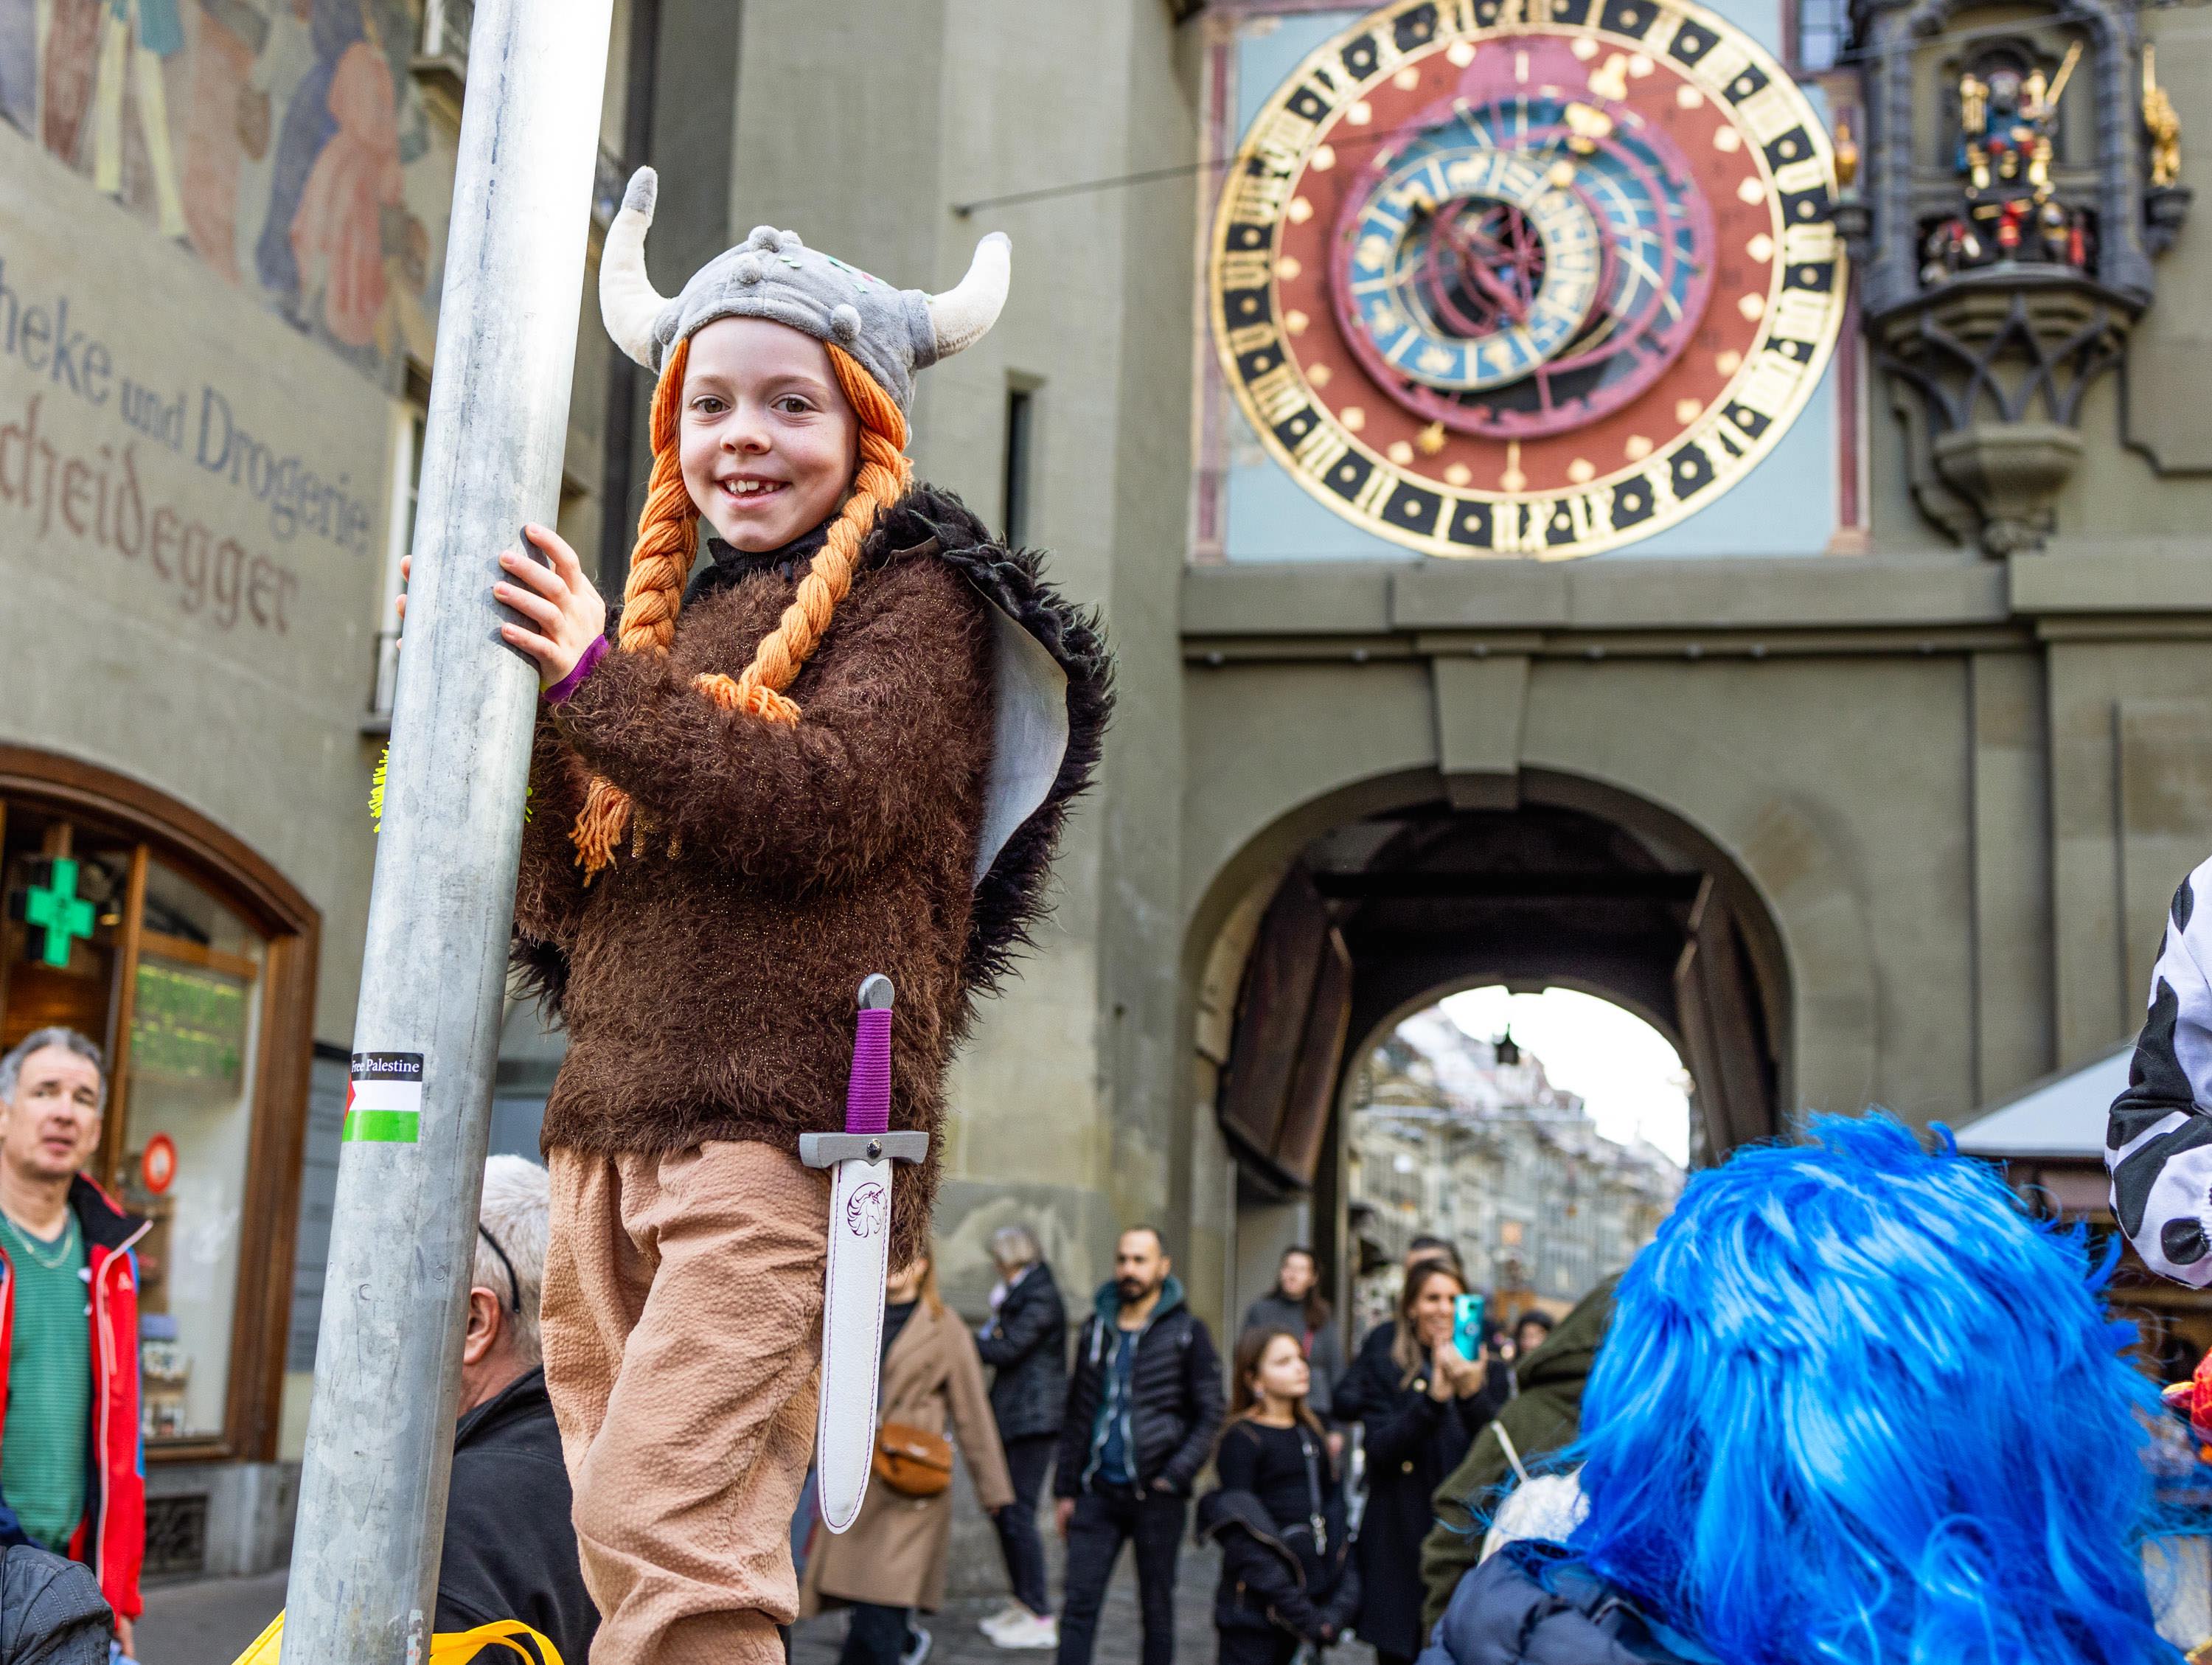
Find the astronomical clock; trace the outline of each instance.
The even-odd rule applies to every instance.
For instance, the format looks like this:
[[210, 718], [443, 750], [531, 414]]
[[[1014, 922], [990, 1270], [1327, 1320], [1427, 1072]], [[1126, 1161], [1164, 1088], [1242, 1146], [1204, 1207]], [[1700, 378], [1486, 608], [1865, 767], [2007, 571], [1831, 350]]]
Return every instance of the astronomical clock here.
[[1718, 499], [1771, 448], [1814, 392], [1838, 333], [1846, 289], [1842, 245], [1831, 222], [1835, 169], [1823, 125], [1779, 64], [1741, 31], [1688, 0], [1406, 0], [1372, 13], [1307, 57], [1261, 108], [1224, 181], [1209, 253], [1211, 319], [1228, 383], [1263, 445], [1311, 494], [1342, 516], [1403, 546], [1439, 556], [1568, 557], [1613, 549], [1660, 530]]

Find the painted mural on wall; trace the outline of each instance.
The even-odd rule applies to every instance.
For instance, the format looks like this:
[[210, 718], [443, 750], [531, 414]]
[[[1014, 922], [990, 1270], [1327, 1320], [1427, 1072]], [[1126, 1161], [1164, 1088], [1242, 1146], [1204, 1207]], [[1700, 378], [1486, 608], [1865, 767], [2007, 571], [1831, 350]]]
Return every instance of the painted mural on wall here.
[[433, 144], [431, 125], [408, 66], [420, 24], [407, 0], [0, 0], [0, 116], [166, 236], [184, 242], [226, 281], [256, 292], [295, 326], [380, 376], [407, 354], [428, 362], [451, 161], [447, 146]]
[[[183, 240], [172, 240], [94, 194], [79, 172], [0, 128], [0, 595], [54, 623], [0, 652], [0, 709], [16, 729], [66, 736], [71, 748], [123, 760], [149, 779], [167, 779], [178, 757], [204, 758], [208, 712], [252, 707], [272, 734], [288, 732], [278, 708], [346, 721], [359, 707], [373, 666], [394, 400], [337, 355], [325, 331], [301, 330], [211, 269]], [[137, 758], [105, 737], [130, 729]], [[167, 691], [188, 684], [204, 696], [179, 702]], [[165, 738], [143, 707], [179, 728]], [[88, 653], [102, 666], [87, 684]]]

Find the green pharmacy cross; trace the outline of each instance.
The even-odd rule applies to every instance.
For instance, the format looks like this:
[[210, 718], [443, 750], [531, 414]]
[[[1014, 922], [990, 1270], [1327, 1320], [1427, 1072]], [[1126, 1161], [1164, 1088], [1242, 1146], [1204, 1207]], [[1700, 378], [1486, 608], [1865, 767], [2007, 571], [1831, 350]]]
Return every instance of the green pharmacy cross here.
[[48, 965], [64, 968], [69, 962], [72, 938], [91, 939], [96, 917], [92, 904], [76, 896], [78, 864], [72, 859], [58, 857], [43, 864], [43, 876], [34, 867], [33, 879], [22, 902], [22, 915], [30, 925], [45, 927], [46, 938], [41, 958]]

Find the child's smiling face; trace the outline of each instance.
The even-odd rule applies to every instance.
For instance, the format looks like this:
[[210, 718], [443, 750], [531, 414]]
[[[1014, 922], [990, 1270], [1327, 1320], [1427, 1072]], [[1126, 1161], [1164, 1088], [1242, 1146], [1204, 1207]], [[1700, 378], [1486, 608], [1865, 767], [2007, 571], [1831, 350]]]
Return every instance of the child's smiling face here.
[[857, 463], [858, 420], [837, 385], [826, 346], [797, 330], [762, 318], [724, 318], [699, 329], [690, 339], [679, 439], [680, 469], [691, 499], [722, 539], [736, 550], [758, 553], [779, 548], [827, 520], [854, 478]]

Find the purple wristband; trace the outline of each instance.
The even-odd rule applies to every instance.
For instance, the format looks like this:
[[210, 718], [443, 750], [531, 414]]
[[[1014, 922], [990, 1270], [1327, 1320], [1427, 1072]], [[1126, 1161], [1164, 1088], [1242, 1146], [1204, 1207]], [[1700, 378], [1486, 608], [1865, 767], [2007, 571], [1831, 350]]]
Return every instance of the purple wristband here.
[[544, 691], [542, 698], [549, 703], [559, 704], [572, 696], [602, 660], [609, 649], [608, 640], [603, 636], [594, 639], [586, 648], [571, 671], [557, 683]]

